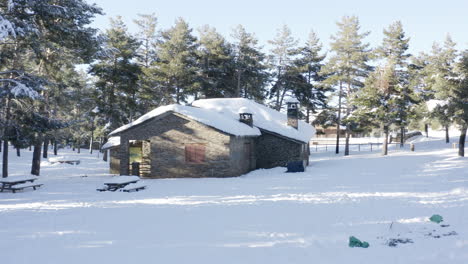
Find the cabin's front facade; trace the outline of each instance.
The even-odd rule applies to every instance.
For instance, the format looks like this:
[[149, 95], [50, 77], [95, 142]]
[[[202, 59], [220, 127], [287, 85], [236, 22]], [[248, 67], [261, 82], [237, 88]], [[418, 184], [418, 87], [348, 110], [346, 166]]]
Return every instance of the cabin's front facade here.
[[147, 118], [143, 121], [128, 126], [111, 135], [120, 137], [120, 141], [109, 148], [110, 156], [111, 172], [116, 172], [118, 167], [119, 174], [124, 175], [136, 174], [146, 178], [206, 177], [232, 177], [241, 175], [258, 168], [270, 168], [280, 166], [285, 166], [287, 162], [300, 160], [307, 162], [308, 158], [307, 143], [296, 139], [292, 139], [277, 133], [256, 127], [252, 124], [245, 123], [245, 120], [231, 120], [227, 117], [219, 122], [213, 122], [213, 118], [223, 118], [223, 114], [211, 116], [210, 122], [206, 122], [192, 113], [186, 114], [190, 107], [184, 107], [184, 111], [178, 110], [180, 107]]

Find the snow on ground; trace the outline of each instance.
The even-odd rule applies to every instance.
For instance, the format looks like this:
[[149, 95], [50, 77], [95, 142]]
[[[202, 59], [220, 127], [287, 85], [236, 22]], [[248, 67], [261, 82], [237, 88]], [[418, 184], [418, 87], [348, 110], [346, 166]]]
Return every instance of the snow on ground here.
[[[28, 190], [18, 193], [0, 193], [0, 248], [3, 263], [27, 264], [93, 263], [324, 263], [468, 263], [468, 159], [456, 157], [456, 150], [438, 138], [419, 138], [414, 140], [417, 152], [410, 152], [406, 149], [392, 149], [389, 156], [383, 157], [376, 152], [353, 152], [350, 157], [336, 156], [331, 152], [312, 153], [310, 165], [305, 173], [284, 174], [284, 168], [255, 171], [241, 177], [221, 179], [185, 179], [141, 180], [148, 186], [146, 190], [132, 193], [116, 192], [97, 192], [96, 188], [114, 177], [107, 174], [107, 165], [94, 155], [63, 150], [62, 159], [82, 160], [79, 165], [74, 165], [43, 162], [40, 182], [45, 184], [37, 191]], [[27, 175], [31, 153], [25, 150], [21, 159], [11, 155], [11, 175], [16, 176]], [[347, 247], [350, 235], [371, 243], [368, 249]], [[444, 222], [437, 224], [427, 220], [433, 213], [444, 216]]]

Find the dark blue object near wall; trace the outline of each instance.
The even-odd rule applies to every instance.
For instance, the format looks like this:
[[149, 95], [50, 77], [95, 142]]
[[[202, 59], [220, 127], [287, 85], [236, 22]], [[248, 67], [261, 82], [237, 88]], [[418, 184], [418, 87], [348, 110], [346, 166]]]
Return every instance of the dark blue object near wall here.
[[292, 162], [288, 162], [287, 167], [287, 172], [304, 172], [305, 170], [304, 166], [303, 161], [290, 161]]

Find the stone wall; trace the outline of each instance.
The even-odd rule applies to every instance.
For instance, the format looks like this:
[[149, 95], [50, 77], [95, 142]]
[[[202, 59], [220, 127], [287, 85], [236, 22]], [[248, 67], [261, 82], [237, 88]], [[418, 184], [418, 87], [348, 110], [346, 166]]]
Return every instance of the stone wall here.
[[295, 142], [264, 131], [262, 131], [262, 135], [255, 140], [256, 146], [257, 168], [271, 168], [281, 166], [285, 166], [290, 161], [295, 161], [302, 160], [306, 162], [308, 158], [307, 156], [306, 148], [307, 144]]
[[[234, 137], [207, 126], [174, 113], [166, 113], [161, 116], [129, 129], [121, 133], [121, 146], [119, 155], [121, 161], [120, 174], [128, 174], [129, 170], [125, 163], [128, 164], [128, 140], [148, 140], [150, 146], [143, 144], [143, 157], [150, 157], [148, 160], [150, 164], [144, 164], [144, 168], [148, 171], [148, 165], [150, 173], [141, 173], [142, 177], [157, 178], [192, 177], [227, 177], [238, 176], [251, 170], [254, 165], [245, 158], [246, 154], [244, 148], [244, 143], [250, 143], [254, 146], [252, 138]], [[185, 145], [194, 143], [203, 144], [205, 147], [205, 162], [201, 163], [192, 163], [186, 162], [185, 155]], [[250, 159], [254, 159], [254, 154], [252, 154]]]
[[113, 174], [119, 174], [120, 166], [119, 148], [118, 147], [114, 147], [114, 148], [109, 149], [110, 163], [110, 173]]
[[254, 138], [248, 137], [237, 137], [231, 136], [230, 147], [231, 166], [233, 166], [233, 174], [240, 175], [244, 174], [248, 172], [256, 169], [255, 139]]

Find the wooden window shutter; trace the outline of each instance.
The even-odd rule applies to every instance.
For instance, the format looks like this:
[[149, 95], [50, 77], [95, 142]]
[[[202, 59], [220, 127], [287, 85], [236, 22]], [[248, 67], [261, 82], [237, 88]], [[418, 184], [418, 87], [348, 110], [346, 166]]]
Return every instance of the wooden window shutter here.
[[203, 144], [186, 144], [185, 147], [185, 158], [186, 162], [193, 163], [201, 163], [205, 162], [205, 145]]

